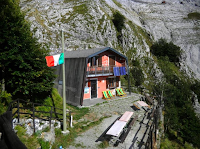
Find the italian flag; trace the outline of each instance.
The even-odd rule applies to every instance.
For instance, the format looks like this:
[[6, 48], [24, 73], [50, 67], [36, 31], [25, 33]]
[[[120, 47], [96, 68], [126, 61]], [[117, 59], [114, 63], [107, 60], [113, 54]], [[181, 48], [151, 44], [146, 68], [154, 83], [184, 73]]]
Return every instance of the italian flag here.
[[51, 56], [46, 56], [45, 59], [46, 57], [47, 66], [50, 67], [59, 65], [64, 63], [64, 54], [62, 53], [60, 54], [59, 54]]

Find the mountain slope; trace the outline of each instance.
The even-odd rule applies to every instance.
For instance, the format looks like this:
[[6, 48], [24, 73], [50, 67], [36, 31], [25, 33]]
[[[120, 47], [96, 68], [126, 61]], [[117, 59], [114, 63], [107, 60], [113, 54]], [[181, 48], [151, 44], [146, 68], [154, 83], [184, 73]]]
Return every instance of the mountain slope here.
[[[191, 85], [200, 86], [200, 84], [193, 84], [195, 77], [200, 78], [199, 65], [200, 49], [199, 40], [199, 20], [198, 16], [200, 11], [199, 8], [200, 3], [196, 0], [168, 0], [164, 1], [148, 0], [79, 0], [75, 1], [69, 0], [21, 0], [21, 8], [26, 14], [26, 19], [31, 21], [31, 28], [34, 33], [34, 36], [38, 37], [39, 41], [52, 50], [51, 54], [60, 52], [61, 46], [61, 38], [60, 31], [64, 29], [65, 35], [65, 44], [66, 50], [83, 50], [89, 48], [93, 48], [105, 46], [109, 46], [121, 52], [127, 56], [129, 60], [131, 85], [139, 91], [144, 87], [147, 90], [142, 90], [151, 94], [158, 95], [159, 99], [165, 98], [165, 103], [169, 103], [165, 110], [165, 121], [170, 122], [168, 126], [176, 126], [177, 123], [188, 127], [190, 124], [187, 119], [184, 119], [187, 112], [184, 108], [189, 108], [191, 115], [195, 117], [193, 111], [191, 97], [192, 99]], [[190, 79], [182, 73], [176, 65], [164, 59], [160, 59], [154, 56], [150, 52], [150, 46], [161, 37], [181, 47], [184, 53], [180, 67], [190, 75]], [[118, 10], [126, 19], [122, 32], [118, 32], [112, 21], [113, 15]], [[192, 142], [188, 137], [187, 132], [199, 133], [190, 129], [183, 133], [187, 139]], [[171, 129], [176, 133], [182, 134], [179, 128], [176, 127]], [[141, 81], [138, 86], [135, 82], [137, 78]], [[159, 108], [161, 114], [162, 116], [162, 105]], [[174, 118], [181, 121], [179, 123], [175, 122]], [[183, 115], [183, 121], [178, 114]], [[191, 17], [193, 11], [196, 16]]]
[[185, 53], [184, 54], [185, 59], [182, 60], [186, 62], [182, 64], [186, 64], [193, 71], [197, 78], [200, 78], [200, 72], [199, 68], [200, 64], [199, 62], [200, 54], [200, 24], [199, 13], [197, 18], [191, 18], [190, 15], [197, 12], [200, 13], [200, 1], [187, 1], [179, 0], [173, 1], [167, 0], [164, 4], [160, 3], [163, 1], [156, 1], [157, 3], [153, 1], [147, 0], [136, 1], [138, 2], [124, 0], [120, 2], [124, 4], [128, 7], [130, 7], [138, 13], [142, 20], [143, 25], [146, 30], [151, 33], [151, 37], [155, 40], [162, 38], [166, 39], [181, 47]]
[[[134, 0], [118, 0], [120, 1], [112, 0], [80, 0], [75, 2], [70, 0], [43, 0], [39, 1], [35, 0], [21, 0], [21, 8], [26, 14], [27, 19], [31, 21], [31, 27], [36, 37], [38, 37], [40, 42], [51, 48], [53, 54], [54, 53], [58, 52], [61, 47], [61, 42], [60, 31], [62, 28], [65, 32], [65, 46], [67, 50], [72, 50], [92, 48], [106, 46], [108, 46], [119, 49], [123, 53], [132, 59], [141, 59], [141, 57], [148, 57], [152, 59], [149, 53], [149, 47], [153, 41], [164, 38], [181, 47], [185, 52], [184, 56], [187, 60], [182, 63], [184, 69], [186, 69], [190, 74], [190, 68], [199, 79], [200, 77], [199, 62], [198, 60], [200, 56], [199, 50], [200, 48], [200, 37], [199, 20], [189, 19], [187, 15], [192, 12], [200, 12], [198, 1], [173, 1], [167, 0], [165, 4], [161, 4], [162, 1], [158, 1], [144, 0], [132, 1]], [[117, 38], [118, 34], [112, 22], [112, 16], [115, 11], [118, 11], [126, 17], [125, 27], [122, 31], [121, 43]]]

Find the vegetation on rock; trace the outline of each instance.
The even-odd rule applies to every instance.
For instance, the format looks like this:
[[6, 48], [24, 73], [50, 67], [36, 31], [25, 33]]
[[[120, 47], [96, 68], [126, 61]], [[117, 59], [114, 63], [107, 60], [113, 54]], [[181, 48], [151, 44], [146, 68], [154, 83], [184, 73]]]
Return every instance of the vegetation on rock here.
[[[188, 76], [179, 70], [179, 68], [175, 66], [173, 62], [178, 62], [178, 58], [180, 57], [180, 48], [175, 46], [171, 43], [167, 43], [163, 40], [159, 40], [159, 43], [155, 43], [151, 48], [151, 50], [154, 54], [158, 56], [158, 63], [164, 75], [165, 79], [160, 88], [160, 85], [154, 87], [154, 93], [160, 98], [162, 93], [164, 104], [164, 122], [165, 134], [169, 139], [178, 143], [182, 146], [184, 146], [184, 143], [187, 142], [192, 143], [194, 146], [199, 148], [200, 146], [199, 137], [200, 139], [200, 121], [197, 117], [192, 106], [192, 98], [193, 96], [191, 88], [192, 86], [192, 82]], [[173, 53], [173, 57], [169, 50], [169, 47], [173, 47], [173, 51], [178, 51]], [[167, 50], [170, 53], [166, 53]]]
[[174, 62], [175, 63], [180, 61], [181, 56], [182, 52], [180, 48], [180, 47], [177, 46], [172, 43], [173, 42], [168, 43], [163, 39], [159, 39], [158, 41], [154, 43], [151, 47], [151, 53], [158, 57], [163, 57], [167, 56], [170, 62]]

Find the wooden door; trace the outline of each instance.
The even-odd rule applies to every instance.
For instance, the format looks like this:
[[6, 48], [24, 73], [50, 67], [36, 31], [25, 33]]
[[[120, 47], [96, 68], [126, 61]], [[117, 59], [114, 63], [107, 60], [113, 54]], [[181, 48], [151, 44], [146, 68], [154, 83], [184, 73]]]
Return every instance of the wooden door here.
[[91, 80], [91, 98], [97, 98], [97, 80]]
[[109, 64], [110, 72], [113, 72], [113, 68], [115, 65], [115, 56], [109, 56]]

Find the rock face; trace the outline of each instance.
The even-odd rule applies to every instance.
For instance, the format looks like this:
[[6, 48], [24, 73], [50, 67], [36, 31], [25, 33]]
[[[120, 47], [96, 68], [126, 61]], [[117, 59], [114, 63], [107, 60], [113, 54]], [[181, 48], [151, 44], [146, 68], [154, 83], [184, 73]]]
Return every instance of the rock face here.
[[189, 19], [188, 14], [195, 12], [200, 13], [200, 1], [191, 0], [166, 0], [164, 4], [163, 1], [145, 0], [138, 0], [137, 2], [131, 1], [123, 0], [122, 4], [123, 3], [135, 10], [141, 18], [143, 23], [143, 27], [150, 33], [154, 41], [164, 37], [167, 41], [171, 41], [175, 44], [181, 47], [181, 48], [185, 53], [185, 59], [182, 60], [186, 62], [185, 64], [195, 73], [196, 77], [200, 78], [200, 71], [199, 67], [200, 65], [199, 61], [200, 55], [200, 20], [196, 19]]
[[[140, 59], [143, 66], [142, 58], [147, 57], [149, 58], [151, 62], [144, 71], [143, 74], [153, 73], [158, 77], [162, 75], [157, 68], [157, 66], [151, 57], [149, 50], [152, 42], [164, 37], [167, 41], [171, 41], [175, 44], [181, 47], [184, 52], [184, 57], [182, 65], [187, 72], [192, 75], [190, 71], [194, 72], [196, 78], [200, 78], [199, 60], [200, 54], [200, 20], [196, 19], [189, 19], [187, 14], [194, 12], [200, 12], [200, 1], [196, 0], [165, 0], [167, 1], [159, 0], [110, 0], [79, 0], [75, 1], [69, 0], [21, 0], [20, 7], [26, 13], [26, 17], [31, 23], [31, 28], [34, 33], [34, 36], [38, 38], [41, 43], [51, 48], [52, 54], [58, 52], [61, 48], [61, 40], [60, 31], [64, 29], [65, 35], [65, 48], [68, 50], [83, 50], [89, 48], [108, 46], [118, 49], [124, 54], [131, 59]], [[112, 16], [115, 11], [119, 11], [126, 18], [125, 27], [122, 31], [121, 41], [119, 41], [118, 34], [112, 21]]]

